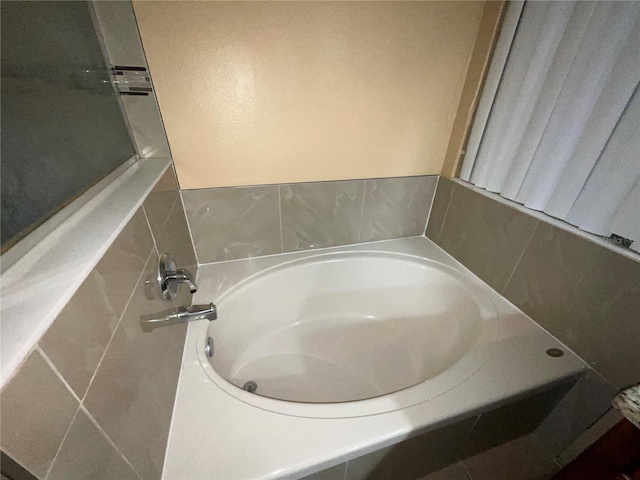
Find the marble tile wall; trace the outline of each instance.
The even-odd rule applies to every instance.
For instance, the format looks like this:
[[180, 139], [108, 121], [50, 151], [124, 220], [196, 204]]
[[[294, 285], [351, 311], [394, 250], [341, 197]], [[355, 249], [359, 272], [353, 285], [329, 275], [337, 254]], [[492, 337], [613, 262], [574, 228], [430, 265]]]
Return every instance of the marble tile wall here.
[[196, 253], [199, 263], [273, 254], [282, 252], [282, 241], [280, 231], [280, 219], [278, 186], [247, 187], [193, 190], [182, 191], [182, 196], [194, 243]]
[[[176, 307], [158, 300], [152, 288], [159, 252], [171, 250], [180, 266], [197, 267], [174, 172], [170, 167], [139, 209], [0, 394], [1, 450], [39, 479], [87, 479], [91, 478], [160, 479], [186, 331], [185, 325], [176, 325], [148, 330], [141, 323], [143, 318]], [[177, 302], [190, 303], [190, 294], [183, 288]]]
[[[502, 293], [518, 260], [538, 221], [534, 218], [463, 187], [455, 185], [448, 206], [448, 211], [439, 235], [429, 237], [496, 290]], [[448, 189], [443, 188], [445, 196]], [[441, 183], [448, 183], [445, 178]]]
[[392, 178], [240, 187], [232, 187], [181, 191], [199, 263], [206, 263], [287, 252], [405, 237], [424, 235], [438, 176]]
[[[413, 477], [416, 480], [524, 480], [544, 480], [551, 479], [566, 463], [558, 462], [547, 454], [545, 450], [539, 444], [533, 435], [527, 435], [516, 439], [450, 465], [442, 469], [418, 478]], [[346, 463], [305, 478], [305, 480], [341, 480], [346, 479], [344, 474]], [[394, 480], [411, 477], [401, 477], [396, 475], [386, 477], [390, 480]]]
[[594, 420], [602, 416], [607, 410], [611, 411], [611, 399], [617, 393], [617, 389], [592, 370], [586, 376], [579, 380], [576, 384], [545, 419], [537, 429], [535, 433], [536, 440], [543, 448], [561, 464], [568, 464], [567, 458], [574, 452], [580, 453], [580, 449], [588, 446], [582, 441], [578, 441], [594, 424]]
[[558, 455], [609, 408], [611, 399], [617, 390], [640, 381], [640, 356], [638, 352], [640, 297], [640, 259], [633, 259], [549, 223], [455, 181], [440, 178], [427, 228], [426, 235], [589, 363], [594, 370], [577, 385], [542, 425], [537, 438], [552, 455]]
[[442, 177], [439, 184], [426, 235], [583, 358], [610, 383], [621, 388], [640, 381], [640, 362], [636, 339], [640, 337], [640, 323], [636, 320], [640, 307], [640, 259], [629, 258], [580, 236], [571, 233], [454, 181]]
[[356, 180], [336, 182], [291, 184], [280, 186], [280, 210], [282, 221], [282, 231], [283, 251], [287, 252], [358, 243], [363, 209], [363, 199], [366, 182]]

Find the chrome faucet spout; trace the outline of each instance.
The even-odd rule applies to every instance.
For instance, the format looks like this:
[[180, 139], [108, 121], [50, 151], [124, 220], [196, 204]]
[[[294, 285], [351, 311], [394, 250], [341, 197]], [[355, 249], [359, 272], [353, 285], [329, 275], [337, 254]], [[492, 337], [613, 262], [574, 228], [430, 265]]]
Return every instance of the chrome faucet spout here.
[[177, 307], [176, 312], [159, 318], [148, 319], [144, 322], [152, 326], [158, 326], [166, 324], [182, 323], [204, 319], [212, 321], [217, 319], [217, 307], [212, 303], [207, 304], [186, 306]]

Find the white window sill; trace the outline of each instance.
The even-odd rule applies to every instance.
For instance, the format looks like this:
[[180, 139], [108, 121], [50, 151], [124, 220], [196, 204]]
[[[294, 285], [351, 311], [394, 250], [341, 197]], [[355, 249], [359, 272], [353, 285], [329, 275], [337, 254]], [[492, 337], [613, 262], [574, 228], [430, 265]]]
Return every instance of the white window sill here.
[[0, 386], [3, 386], [48, 328], [123, 229], [171, 163], [171, 159], [143, 159], [136, 162], [85, 204], [1, 274], [0, 334], [0, 355], [1, 371]]

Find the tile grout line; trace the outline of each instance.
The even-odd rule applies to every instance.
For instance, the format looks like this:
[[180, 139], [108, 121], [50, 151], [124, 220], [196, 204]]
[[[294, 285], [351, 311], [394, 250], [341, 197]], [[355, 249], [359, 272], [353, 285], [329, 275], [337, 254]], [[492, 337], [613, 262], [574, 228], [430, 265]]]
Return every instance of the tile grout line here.
[[366, 195], [367, 189], [367, 183], [370, 181], [367, 179], [365, 179], [364, 184], [362, 200], [361, 207], [361, 212], [359, 229], [358, 238], [358, 243], [361, 243], [362, 223], [363, 223], [364, 209]]
[[128, 300], [122, 312], [107, 344], [92, 376], [86, 389], [81, 401], [83, 403], [91, 387], [104, 358], [114, 337], [117, 330], [120, 325], [126, 311], [129, 306], [134, 294], [137, 287], [142, 279], [151, 256], [155, 249], [155, 245], [149, 252], [146, 260], [141, 272], [140, 273], [135, 285], [132, 290]]
[[499, 292], [503, 296], [503, 295], [510, 283], [514, 274], [522, 259], [537, 229], [540, 224], [540, 220], [537, 220], [536, 224], [535, 224], [529, 237], [523, 248], [521, 253], [512, 270], [504, 286]]
[[467, 435], [467, 439], [471, 433], [478, 423], [479, 422], [482, 415], [482, 413], [479, 413], [476, 418], [471, 427], [469, 430], [469, 432]]
[[[176, 205], [176, 204], [180, 198], [180, 193], [176, 189], [176, 197], [170, 208], [168, 209], [168, 213], [166, 217], [162, 226], [162, 231], [164, 231], [167, 226], [172, 213]], [[151, 227], [150, 225], [150, 230], [152, 231]], [[145, 212], [146, 214], [146, 209]]]
[[[77, 394], [38, 343], [33, 347], [78, 403], [76, 410], [63, 437], [54, 457], [45, 475], [45, 480], [49, 475], [76, 418], [80, 409], [86, 414], [102, 435], [106, 438], [109, 443], [128, 465], [139, 479], [143, 479], [128, 459], [99, 424], [84, 404], [85, 399], [110, 346], [117, 330], [132, 299], [135, 291], [144, 275], [147, 266], [154, 251], [157, 251], [156, 239], [151, 228], [146, 210], [142, 207], [143, 214], [150, 232], [154, 245], [147, 255], [147, 259], [139, 275], [116, 325], [88, 384], [82, 398]], [[171, 213], [176, 204], [177, 198], [169, 211]]]
[[66, 432], [62, 439], [54, 457], [45, 475], [44, 480], [48, 478], [54, 465], [65, 442], [71, 430], [71, 428], [80, 410], [80, 403], [77, 407], [75, 412], [70, 422]]
[[[446, 206], [445, 212], [443, 216], [442, 224], [439, 231], [437, 235], [437, 241], [440, 241], [440, 238], [444, 229], [449, 210], [453, 199], [453, 197], [455, 190], [455, 184], [451, 189], [448, 200], [447, 201], [447, 208]], [[436, 242], [436, 239], [433, 239], [434, 243]], [[435, 194], [434, 196], [434, 201], [435, 199]]]
[[[455, 455], [457, 461], [451, 465], [459, 464], [461, 469], [462, 469], [468, 480], [473, 480], [471, 476], [466, 469], [463, 464], [463, 460], [470, 458], [470, 455], [466, 455], [463, 459], [462, 457], [463, 453], [461, 448], [458, 448]], [[468, 432], [464, 438], [464, 442], [468, 441], [469, 437], [480, 420], [483, 414], [481, 413], [476, 416], [476, 417]]]
[[472, 476], [469, 472], [465, 466], [463, 461], [461, 460], [458, 461], [458, 462], [462, 469], [465, 475], [467, 476], [468, 480], [474, 480]]
[[[102, 434], [132, 469], [138, 478], [143, 479], [124, 454], [120, 450], [98, 423], [96, 419], [90, 413], [84, 404], [84, 400], [94, 379], [99, 368], [124, 314], [133, 296], [133, 292], [138, 285], [145, 271], [143, 267], [143, 270], [139, 276], [135, 286], [111, 337], [88, 385], [82, 399], [78, 396], [54, 364], [38, 344], [34, 347], [60, 380], [78, 402], [78, 406], [66, 432], [59, 446], [55, 456], [45, 476], [46, 480], [64, 442], [79, 411], [82, 410], [90, 419]], [[147, 261], [144, 266], [146, 266], [154, 249], [152, 249], [149, 254]]]
[[544, 453], [559, 469], [563, 468], [559, 460], [557, 460], [555, 455], [552, 455], [538, 438], [535, 433], [535, 429], [529, 436], [534, 444], [538, 447], [540, 451]]
[[81, 403], [78, 409], [83, 411], [94, 425], [99, 431], [107, 440], [116, 451], [123, 459], [129, 466], [139, 479], [142, 480], [142, 478], [134, 467], [124, 454], [97, 421], [84, 405]]
[[33, 349], [38, 352], [43, 360], [46, 362], [53, 372], [72, 395], [78, 403], [74, 414], [60, 443], [52, 461], [48, 468], [44, 478], [46, 480], [49, 475], [54, 464], [58, 457], [64, 443], [68, 435], [81, 407], [82, 402], [78, 396], [61, 374], [50, 359], [38, 344]]
[[189, 328], [187, 325], [187, 330], [185, 333], [185, 339], [180, 360], [180, 369], [178, 375], [173, 403], [172, 407], [166, 444], [164, 450], [164, 455], [161, 472], [161, 477], [165, 470], [169, 457], [168, 453], [173, 431], [175, 424], [173, 420], [177, 410], [182, 381], [183, 381], [183, 366], [185, 362], [185, 358], [187, 354], [188, 346], [187, 338], [189, 334]]
[[141, 476], [126, 457], [102, 428], [84, 404], [86, 398], [109, 348], [127, 310], [132, 300], [136, 290], [144, 276], [148, 264], [155, 250], [157, 253], [157, 248], [154, 240], [154, 247], [149, 251], [146, 261], [132, 290], [130, 295], [111, 336], [106, 346], [98, 364], [87, 387], [80, 403], [80, 407], [90, 419], [98, 429], [107, 439], [130, 467], [137, 476], [142, 480]]
[[57, 368], [54, 364], [42, 349], [38, 343], [33, 349], [39, 352], [41, 356], [49, 366], [64, 385], [78, 402], [81, 403], [82, 401]]
[[282, 213], [281, 187], [280, 183], [277, 187], [278, 195], [278, 211], [279, 215], [280, 231], [280, 237], [281, 253], [285, 253], [284, 250], [283, 234]]
[[194, 237], [192, 232], [191, 225], [188, 218], [184, 200], [182, 193], [182, 190], [178, 190], [178, 194], [180, 202], [183, 212], [186, 224], [187, 224], [187, 230], [189, 234], [191, 245], [196, 261], [196, 265], [200, 266], [198, 255], [195, 244]]
[[99, 361], [80, 402], [80, 408], [86, 413], [99, 430], [107, 439], [139, 478], [141, 479], [141, 477], [137, 471], [123, 453], [117, 448], [115, 444], [98, 423], [96, 419], [89, 412], [87, 408], [84, 404], [86, 398], [109, 348], [127, 310], [133, 298], [133, 296], [141, 280], [144, 276], [148, 263], [154, 251], [157, 251], [154, 241], [154, 246], [149, 252], [145, 263], [133, 288], [125, 306]]
[[[149, 216], [143, 203], [141, 206], [146, 219], [149, 230], [153, 239], [156, 252], [159, 257], [161, 252], [158, 249], [158, 240], [151, 227]], [[168, 210], [168, 213], [161, 227], [161, 232], [165, 230], [172, 212], [180, 196], [179, 192], [177, 192], [177, 195], [172, 204]]]
[[429, 210], [426, 219], [422, 235], [426, 236], [426, 232], [429, 221], [432, 211], [438, 186], [440, 182], [441, 175], [438, 175], [436, 180], [436, 184], [434, 188], [433, 193], [431, 197], [431, 201], [429, 206]]
[[191, 223], [187, 214], [187, 209], [186, 209], [182, 192], [184, 190], [180, 189], [178, 190], [179, 196], [184, 214], [185, 220], [187, 224], [187, 228], [190, 238], [192, 247], [196, 261], [197, 266], [201, 265], [196, 247], [192, 230]]
[[141, 207], [150, 233], [152, 238], [154, 247], [153, 247], [158, 255], [159, 256], [160, 255], [158, 251], [157, 244], [157, 239], [156, 239], [150, 224], [149, 217], [143, 204]]
[[[172, 206], [167, 217], [165, 224], [162, 231], [166, 233], [166, 228], [168, 227], [169, 219], [176, 209], [177, 207], [180, 208], [182, 209], [182, 213], [185, 219], [185, 223], [187, 223], [187, 230], [189, 233], [190, 238], [191, 246], [193, 250], [194, 256], [196, 259], [196, 266], [198, 265], [198, 261], [195, 252], [195, 250], [189, 229], [188, 222], [186, 218], [186, 214], [184, 210], [184, 207], [180, 201], [179, 207], [178, 206], [178, 201], [180, 198], [179, 194], [178, 197]], [[158, 257], [160, 257], [161, 253], [165, 253], [159, 251], [156, 243], [156, 250], [158, 254]], [[189, 267], [192, 265], [185, 264], [184, 260], [182, 263], [185, 267]], [[173, 253], [172, 251], [168, 253]]]
[[561, 461], [554, 456], [552, 456], [550, 457], [553, 462], [559, 469], [560, 470], [564, 469], [565, 465], [562, 464]]
[[134, 293], [145, 273], [147, 265], [150, 260], [155, 249], [156, 250], [155, 245], [149, 252], [146, 261], [120, 317], [108, 342], [97, 366], [81, 401], [80, 406], [85, 413], [89, 416], [92, 421], [101, 432], [115, 448], [129, 466], [131, 467], [138, 478], [143, 479], [127, 458], [116, 446], [115, 444], [102, 428], [94, 417], [89, 412], [84, 402], [87, 396], [99, 369], [103, 361], [115, 335], [130, 304], [133, 298]]

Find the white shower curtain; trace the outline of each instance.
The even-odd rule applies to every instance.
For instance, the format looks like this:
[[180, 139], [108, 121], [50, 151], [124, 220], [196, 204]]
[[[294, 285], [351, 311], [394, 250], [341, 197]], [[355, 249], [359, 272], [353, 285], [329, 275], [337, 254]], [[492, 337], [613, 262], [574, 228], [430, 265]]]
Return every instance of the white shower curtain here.
[[633, 241], [631, 248], [640, 252], [640, 29], [640, 2], [529, 2], [512, 2], [507, 12], [470, 136], [460, 178], [504, 197], [568, 222], [584, 230], [603, 236], [618, 235]]

